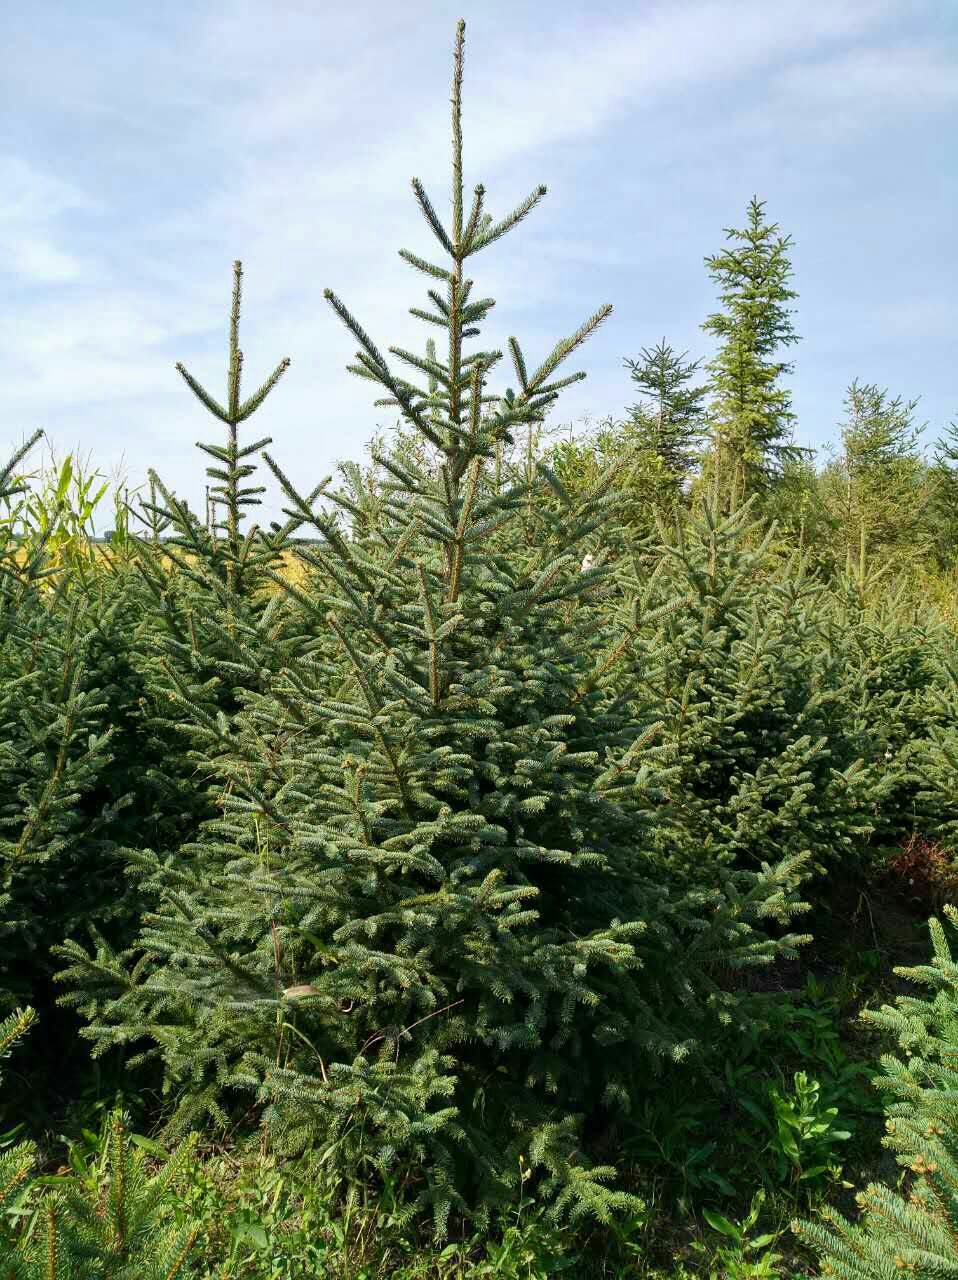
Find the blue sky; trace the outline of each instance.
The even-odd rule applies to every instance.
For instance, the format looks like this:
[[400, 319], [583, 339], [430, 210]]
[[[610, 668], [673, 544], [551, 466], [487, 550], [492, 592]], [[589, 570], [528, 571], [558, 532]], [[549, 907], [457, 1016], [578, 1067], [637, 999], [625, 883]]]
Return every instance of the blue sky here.
[[354, 345], [321, 298], [333, 286], [380, 344], [421, 344], [424, 335], [404, 309], [421, 303], [421, 279], [396, 256], [399, 246], [428, 252], [431, 239], [408, 190], [411, 175], [422, 177], [441, 211], [448, 208], [448, 85], [455, 18], [467, 18], [466, 183], [485, 182], [490, 210], [503, 213], [540, 180], [550, 186], [547, 201], [522, 227], [474, 261], [477, 289], [498, 299], [488, 337], [499, 345], [514, 332], [533, 360], [604, 301], [616, 310], [580, 360], [589, 374], [556, 412], [562, 424], [619, 412], [632, 397], [622, 358], [661, 338], [706, 357], [711, 346], [698, 327], [716, 300], [703, 265], [756, 192], [794, 242], [797, 327], [804, 340], [792, 350], [799, 443], [821, 446], [834, 437], [845, 385], [856, 376], [920, 401], [931, 439], [958, 413], [958, 0], [701, 0], [451, 4], [223, 0], [135, 5], [108, 0], [7, 7], [0, 123], [0, 450], [42, 425], [60, 452], [79, 446], [106, 469], [124, 465], [135, 481], [152, 465], [192, 500], [203, 490], [194, 440], [210, 438], [210, 423], [172, 368], [179, 358], [214, 392], [223, 387], [231, 260], [244, 259], [246, 295], [242, 344], [250, 383], [287, 354], [293, 367], [256, 420], [294, 477], [317, 480], [341, 457], [355, 457], [389, 412], [372, 407], [369, 388], [343, 371]]

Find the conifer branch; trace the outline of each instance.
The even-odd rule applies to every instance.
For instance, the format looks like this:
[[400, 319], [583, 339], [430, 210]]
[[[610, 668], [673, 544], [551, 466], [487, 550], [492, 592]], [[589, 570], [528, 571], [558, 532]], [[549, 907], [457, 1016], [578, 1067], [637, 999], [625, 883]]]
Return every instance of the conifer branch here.
[[510, 337], [508, 341], [509, 350], [511, 355], [518, 382], [522, 391], [528, 393], [529, 387], [527, 371], [524, 357], [516, 337]]
[[530, 213], [541, 201], [547, 193], [547, 187], [540, 185], [508, 215], [498, 223], [481, 226], [474, 237], [469, 250], [470, 254], [486, 247], [510, 231]]
[[397, 252], [405, 261], [421, 272], [430, 276], [448, 283], [452, 278], [452, 273], [446, 269], [431, 263], [408, 250], [401, 249]]
[[442, 367], [434, 360], [430, 360], [419, 356], [402, 348], [391, 346], [388, 351], [399, 359], [424, 373], [429, 377], [449, 388], [451, 384], [451, 378]]
[[558, 343], [550, 354], [528, 381], [528, 393], [536, 393], [545, 394], [540, 390], [550, 374], [566, 359], [587, 340], [611, 313], [613, 309], [610, 303], [595, 312], [574, 334]]
[[578, 371], [540, 387], [536, 393], [537, 396], [541, 396], [556, 397], [560, 391], [571, 385], [577, 383], [586, 379], [587, 375], [584, 371]]
[[23, 491], [25, 487], [22, 482], [16, 482], [11, 486], [10, 479], [18, 465], [44, 435], [43, 429], [37, 429], [22, 445], [17, 448], [7, 462], [0, 470], [0, 500], [13, 496]]
[[373, 366], [384, 375], [388, 375], [388, 368], [383, 357], [369, 336], [331, 289], [327, 288], [324, 292], [324, 297], [346, 327], [350, 331], [360, 344]]
[[195, 395], [211, 413], [225, 423], [229, 423], [230, 419], [229, 411], [219, 404], [186, 369], [182, 362], [177, 362], [175, 367]]
[[453, 244], [443, 226], [420, 180], [414, 177], [411, 181], [412, 188], [420, 208], [428, 224], [443, 247], [450, 256], [455, 257], [455, 252]]
[[[409, 314], [425, 322], [431, 323], [443, 328], [447, 327], [448, 321], [447, 317], [443, 315], [435, 315], [417, 307], [409, 307]], [[394, 351], [394, 348], [389, 349]]]
[[473, 244], [476, 236], [482, 214], [485, 194], [485, 187], [479, 183], [474, 190], [474, 195], [469, 217], [462, 239], [461, 250], [463, 257], [468, 256], [472, 251]]
[[[248, 399], [238, 406], [236, 417], [238, 423], [243, 421], [257, 410], [290, 366], [291, 362], [288, 357], [283, 359], [255, 393], [251, 395]], [[237, 456], [243, 456], [256, 450], [259, 446], [250, 446]], [[271, 443], [270, 438], [266, 438], [262, 443]]]

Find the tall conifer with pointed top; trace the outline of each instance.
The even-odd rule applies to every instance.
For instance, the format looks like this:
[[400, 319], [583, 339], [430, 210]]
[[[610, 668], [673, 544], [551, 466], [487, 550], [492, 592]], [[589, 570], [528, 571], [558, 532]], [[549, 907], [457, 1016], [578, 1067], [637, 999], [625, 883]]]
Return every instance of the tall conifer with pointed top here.
[[227, 597], [251, 594], [246, 579], [264, 564], [274, 564], [277, 548], [256, 526], [244, 537], [240, 528], [249, 508], [259, 505], [266, 486], [245, 483], [255, 475], [256, 465], [252, 460], [272, 441], [267, 436], [240, 447], [238, 428], [258, 410], [290, 365], [289, 359], [284, 357], [257, 390], [244, 399], [242, 395], [243, 352], [238, 345], [242, 290], [242, 264], [237, 260], [233, 266], [233, 285], [229, 330], [226, 404], [221, 404], [179, 361], [175, 367], [201, 404], [226, 427], [226, 444], [196, 442], [198, 448], [214, 459], [215, 465], [207, 468], [207, 513], [211, 546], [206, 547], [193, 536], [201, 522], [190, 518], [183, 503], [176, 503], [163, 515], [174, 524], [175, 532], [169, 540], [182, 551], [195, 553], [207, 560], [211, 549], [215, 554], [209, 563], [217, 568]]
[[446, 227], [418, 179], [413, 194], [444, 261], [403, 250], [402, 257], [427, 280], [428, 306], [412, 311], [440, 336], [425, 352], [379, 347], [336, 293], [325, 296], [358, 347], [352, 368], [427, 446], [420, 454], [376, 451], [373, 483], [325, 490], [323, 507], [293, 484], [275, 458], [264, 455], [287, 496], [289, 520], [311, 526], [319, 541], [298, 545], [303, 580], [274, 579], [313, 627], [289, 645], [262, 633], [261, 679], [237, 691], [238, 710], [204, 750], [222, 814], [173, 858], [142, 855], [146, 886], [158, 903], [145, 922], [138, 957], [66, 950], [94, 1041], [140, 1040], [162, 1057], [187, 1121], [203, 1109], [216, 1113], [236, 1088], [256, 1090], [273, 1140], [288, 1147], [311, 1145], [354, 1168], [405, 1167], [414, 1204], [432, 1206], [440, 1233], [453, 1206], [484, 1212], [511, 1199], [522, 1168], [557, 1215], [607, 1214], [632, 1202], [607, 1184], [615, 1169], [591, 1168], [580, 1147], [583, 1115], [628, 1105], [650, 1070], [682, 1061], [728, 1016], [732, 998], [714, 980], [717, 968], [760, 962], [795, 944], [791, 934], [769, 940], [759, 919], [789, 920], [795, 897], [780, 877], [731, 872], [720, 883], [671, 885], [652, 855], [645, 798], [655, 726], [631, 710], [629, 695], [594, 678], [604, 655], [592, 599], [608, 577], [605, 565], [583, 560], [605, 517], [603, 492], [573, 499], [547, 467], [502, 468], [502, 448], [542, 420], [563, 388], [583, 376], [562, 367], [610, 313], [603, 306], [533, 366], [514, 337], [508, 342], [515, 385], [493, 392], [489, 380], [503, 353], [471, 344], [493, 303], [475, 290], [466, 265], [522, 221], [545, 195], [541, 186], [501, 219], [486, 212], [484, 187], [464, 198], [461, 117], [464, 27], [457, 30], [452, 103], [452, 218]]
[[144, 771], [144, 783], [154, 792], [155, 830], [150, 840], [162, 847], [191, 836], [199, 819], [210, 814], [204, 762], [215, 756], [225, 740], [242, 689], [261, 686], [265, 665], [281, 662], [282, 638], [291, 620], [283, 597], [270, 590], [270, 574], [282, 571], [296, 522], [243, 528], [266, 488], [256, 482], [257, 458], [270, 441], [269, 436], [242, 443], [239, 432], [285, 374], [290, 360], [282, 359], [254, 393], [244, 397], [242, 387], [244, 360], [239, 344], [243, 269], [239, 260], [233, 264], [233, 287], [229, 319], [226, 394], [222, 402], [179, 362], [175, 367], [200, 404], [225, 428], [225, 441], [197, 441], [197, 448], [213, 461], [206, 468], [206, 510], [201, 518], [152, 469], [149, 474], [149, 494], [136, 509], [141, 529], [136, 541], [142, 586], [137, 644], [140, 668], [147, 686], [146, 712], [151, 751], [159, 759]]
[[755, 197], [749, 203], [745, 228], [725, 231], [731, 246], [705, 260], [712, 280], [719, 287], [722, 310], [709, 316], [701, 327], [718, 338], [720, 347], [708, 366], [712, 376], [711, 416], [713, 437], [709, 465], [713, 501], [730, 511], [754, 493], [762, 493], [775, 480], [787, 459], [802, 455], [790, 438], [794, 417], [790, 393], [780, 382], [792, 366], [781, 357], [782, 349], [798, 341], [789, 304], [797, 295], [789, 284], [792, 274], [788, 253], [793, 240], [781, 234], [779, 224], [766, 221], [764, 202]]

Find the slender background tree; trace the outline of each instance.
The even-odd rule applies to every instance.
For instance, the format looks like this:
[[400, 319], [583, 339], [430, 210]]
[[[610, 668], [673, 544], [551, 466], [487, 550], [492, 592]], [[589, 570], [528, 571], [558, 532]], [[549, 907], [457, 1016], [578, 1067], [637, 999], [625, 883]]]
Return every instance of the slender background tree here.
[[753, 196], [744, 228], [725, 231], [730, 246], [705, 261], [711, 278], [718, 287], [722, 309], [707, 318], [702, 329], [718, 338], [718, 351], [710, 362], [712, 438], [709, 465], [713, 495], [727, 511], [735, 508], [753, 493], [764, 493], [781, 474], [785, 464], [799, 452], [792, 440], [793, 415], [790, 392], [781, 382], [792, 366], [782, 358], [782, 350], [798, 341], [789, 304], [798, 294], [788, 285], [793, 273], [788, 254], [792, 239], [782, 235], [778, 224], [766, 221], [764, 202]]

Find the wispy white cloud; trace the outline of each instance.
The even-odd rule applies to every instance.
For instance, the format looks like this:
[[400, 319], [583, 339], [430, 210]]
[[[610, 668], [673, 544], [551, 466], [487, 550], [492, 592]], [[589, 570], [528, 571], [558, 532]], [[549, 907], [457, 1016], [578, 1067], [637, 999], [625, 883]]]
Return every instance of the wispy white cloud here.
[[26, 157], [16, 154], [0, 155], [0, 275], [11, 275], [23, 281], [39, 284], [60, 284], [78, 280], [83, 272], [82, 259], [64, 247], [70, 237], [64, 220], [74, 211], [95, 209], [95, 202], [77, 187], [34, 166]]
[[[158, 13], [105, 5], [89, 21], [61, 0], [48, 27], [12, 24], [5, 105], [31, 124], [0, 178], [0, 269], [17, 282], [16, 302], [0, 309], [0, 380], [6, 391], [0, 438], [40, 418], [72, 441], [88, 422], [107, 461], [125, 454], [135, 472], [156, 459], [188, 484], [188, 442], [206, 429], [202, 411], [178, 385], [171, 363], [181, 357], [213, 388], [222, 384], [230, 260], [239, 253], [248, 268], [244, 339], [251, 379], [288, 353], [294, 366], [263, 413], [285, 452], [303, 472], [323, 471], [337, 454], [355, 454], [383, 416], [341, 368], [354, 345], [322, 303], [322, 286], [334, 285], [379, 340], [418, 343], [422, 337], [406, 313], [422, 288], [394, 251], [401, 244], [427, 251], [430, 237], [408, 193], [413, 172], [426, 180], [440, 209], [448, 205], [448, 64], [455, 11], [442, 0], [389, 8], [371, 0], [321, 9], [281, 0], [266, 8], [249, 0], [222, 0]], [[617, 408], [629, 397], [620, 355], [666, 331], [684, 346], [696, 344], [696, 324], [711, 304], [700, 261], [754, 189], [763, 188], [783, 225], [813, 223], [814, 197], [800, 187], [829, 171], [837, 237], [854, 263], [853, 211], [868, 160], [846, 151], [830, 120], [854, 121], [858, 139], [875, 145], [889, 115], [917, 132], [929, 110], [949, 112], [954, 104], [955, 51], [932, 41], [930, 1], [915, 4], [910, 24], [894, 0], [810, 6], [806, 0], [672, 0], [642, 6], [559, 1], [544, 24], [541, 5], [490, 0], [469, 26], [466, 87], [466, 179], [487, 182], [492, 210], [504, 210], [543, 177], [555, 188], [535, 218], [477, 264], [483, 291], [500, 298], [490, 336], [500, 344], [516, 327], [536, 354], [606, 298], [620, 304], [620, 321], [605, 328], [582, 360], [595, 376], [567, 400], [566, 416]], [[829, 317], [827, 299], [810, 297], [812, 314]], [[898, 226], [889, 191], [885, 227]]]
[[850, 113], [860, 125], [892, 112], [914, 116], [947, 108], [958, 103], [958, 77], [953, 56], [946, 50], [931, 44], [896, 45], [890, 47], [845, 49], [830, 57], [785, 68], [775, 88], [782, 97], [814, 108], [839, 110]]

